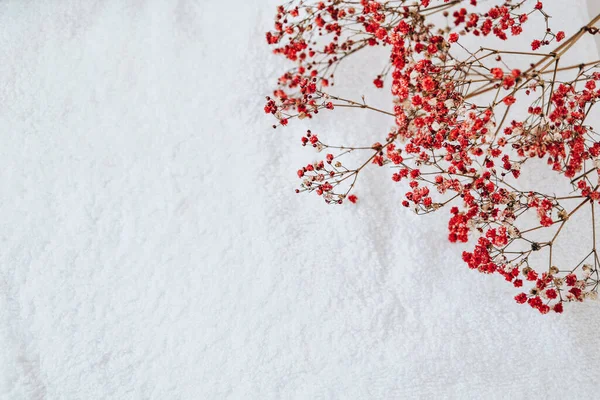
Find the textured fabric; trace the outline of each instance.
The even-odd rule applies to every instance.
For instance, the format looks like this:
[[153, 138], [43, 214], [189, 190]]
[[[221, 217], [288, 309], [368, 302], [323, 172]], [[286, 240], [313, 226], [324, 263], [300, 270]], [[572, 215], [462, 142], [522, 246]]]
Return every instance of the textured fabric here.
[[[389, 171], [371, 167], [358, 181], [359, 204], [328, 207], [316, 196], [295, 195], [295, 170], [318, 156], [298, 145], [305, 128], [317, 130], [334, 143], [373, 143], [391, 124], [366, 111], [336, 113], [272, 131], [272, 119], [262, 113], [264, 98], [286, 64], [272, 55], [264, 43], [263, 32], [271, 25], [275, 1], [143, 0], [131, 1], [0, 1], [0, 93], [2, 106], [0, 110], [0, 399], [383, 399], [450, 398], [463, 399], [598, 398], [600, 303], [567, 307], [566, 314], [543, 316], [513, 302], [515, 290], [501, 280], [468, 270], [459, 258], [463, 248], [446, 242], [447, 211], [419, 218], [399, 205], [404, 188], [391, 182]], [[389, 95], [371, 88], [372, 74], [365, 71], [382, 67], [372, 51], [341, 71], [339, 93], [356, 99], [363, 93], [373, 104], [389, 108]], [[584, 1], [546, 1], [550, 13], [571, 33], [588, 20]], [[576, 58], [597, 57], [593, 41], [580, 46]]]

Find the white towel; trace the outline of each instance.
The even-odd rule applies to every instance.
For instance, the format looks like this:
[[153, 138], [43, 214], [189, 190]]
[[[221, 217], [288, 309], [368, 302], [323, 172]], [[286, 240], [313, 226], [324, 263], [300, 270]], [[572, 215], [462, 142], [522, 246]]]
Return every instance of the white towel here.
[[[0, 399], [455, 399], [598, 398], [600, 304], [596, 302], [566, 307], [565, 315], [542, 315], [513, 301], [516, 291], [496, 276], [484, 276], [468, 269], [459, 258], [463, 248], [446, 242], [448, 211], [419, 218], [399, 205], [406, 187], [391, 182], [389, 169], [371, 167], [358, 179], [356, 205], [327, 206], [316, 195], [295, 195], [296, 169], [320, 156], [299, 143], [308, 127], [330, 142], [370, 144], [382, 138], [392, 123], [366, 111], [324, 113], [313, 121], [293, 121], [288, 128], [271, 130], [272, 119], [262, 113], [263, 102], [287, 64], [267, 48], [263, 32], [271, 27], [276, 1], [145, 0], [100, 2], [72, 0], [59, 2], [5, 1], [0, 4], [0, 380]], [[364, 55], [341, 69], [338, 93], [389, 107], [389, 96], [370, 84], [381, 61]], [[569, 35], [589, 19], [583, 0], [544, 2], [555, 23]], [[592, 41], [585, 42], [573, 59], [598, 58]]]

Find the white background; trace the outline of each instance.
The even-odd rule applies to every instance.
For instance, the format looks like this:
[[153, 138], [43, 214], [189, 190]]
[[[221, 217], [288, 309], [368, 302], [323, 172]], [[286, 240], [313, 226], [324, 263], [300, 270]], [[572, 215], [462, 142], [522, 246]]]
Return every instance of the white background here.
[[[144, 0], [130, 1], [0, 1], [0, 362], [0, 399], [407, 399], [411, 398], [512, 399], [597, 398], [600, 367], [600, 303], [568, 306], [565, 314], [543, 316], [512, 301], [515, 291], [499, 277], [484, 276], [467, 269], [460, 259], [463, 247], [446, 243], [447, 212], [419, 218], [399, 205], [404, 188], [392, 183], [389, 172], [372, 167], [358, 183], [359, 204], [330, 207], [314, 196], [294, 195], [297, 168], [318, 156], [298, 143], [307, 126], [337, 141], [378, 141], [390, 122], [366, 113], [337, 113], [274, 131], [261, 106], [286, 64], [269, 52], [263, 32], [271, 27], [275, 1]], [[385, 108], [389, 97], [371, 88], [369, 66], [380, 68], [379, 60], [365, 56], [341, 74], [347, 79], [338, 92], [357, 98], [362, 94]], [[584, 1], [546, 0], [547, 9], [568, 36], [588, 20]], [[597, 58], [595, 45], [590, 41], [580, 47], [573, 59]]]

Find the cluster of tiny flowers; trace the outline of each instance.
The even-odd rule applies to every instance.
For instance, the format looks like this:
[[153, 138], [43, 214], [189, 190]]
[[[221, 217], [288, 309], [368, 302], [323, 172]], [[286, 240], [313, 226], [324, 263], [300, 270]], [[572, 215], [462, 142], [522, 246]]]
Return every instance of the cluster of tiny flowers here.
[[[267, 99], [264, 111], [275, 116], [278, 125], [288, 125], [292, 119], [314, 118], [319, 112], [340, 107], [364, 109], [390, 117], [394, 126], [375, 143], [362, 146], [333, 146], [322, 141], [321, 136], [307, 130], [299, 142], [326, 154], [324, 159], [300, 167], [297, 173], [302, 182], [296, 192], [314, 193], [330, 204], [357, 203], [358, 197], [353, 193], [360, 171], [370, 166], [392, 168], [391, 181], [405, 183], [408, 189], [400, 203], [420, 214], [430, 213], [449, 205], [448, 239], [452, 242], [475, 242], [474, 248], [461, 256], [469, 268], [488, 274], [498, 274], [521, 291], [514, 299], [543, 313], [562, 312], [564, 302], [578, 302], [595, 297], [600, 279], [600, 261], [597, 256], [594, 205], [600, 201], [600, 136], [585, 122], [592, 108], [600, 99], [600, 62], [572, 65], [562, 64], [561, 57], [583, 36], [599, 32], [593, 26], [599, 16], [568, 39], [563, 31], [553, 32], [548, 25], [549, 17], [541, 1], [488, 1], [478, 4], [477, 0], [399, 0], [395, 1], [351, 0], [308, 1], [295, 0], [277, 8], [274, 29], [266, 34], [267, 43], [295, 65], [278, 79], [278, 87]], [[391, 110], [378, 109], [361, 100], [343, 98], [332, 94], [336, 68], [364, 47], [385, 46], [388, 55], [382, 72], [372, 76], [375, 88], [389, 87], [394, 99]], [[576, 211], [591, 209], [590, 232], [594, 243], [590, 251], [563, 268], [554, 265], [553, 251], [563, 229]], [[567, 180], [572, 191], [565, 196], [518, 189], [522, 169], [529, 167], [531, 159], [544, 159], [550, 171]], [[468, 35], [506, 40], [522, 35], [531, 39], [531, 52], [504, 51], [480, 46], [471, 52], [460, 39]], [[344, 155], [365, 152], [365, 159], [356, 166], [346, 165]], [[529, 31], [527, 23], [535, 17], [546, 23], [542, 32]], [[547, 252], [549, 261], [542, 267], [533, 265], [532, 255]], [[523, 60], [523, 64], [510, 66], [503, 58], [504, 53]], [[445, 16], [446, 26], [438, 26], [432, 22], [435, 15]], [[545, 46], [555, 46], [547, 53], [535, 53]], [[526, 117], [512, 117], [517, 106]], [[538, 239], [541, 232], [549, 232], [550, 239]], [[538, 221], [535, 226], [527, 227], [530, 220]]]

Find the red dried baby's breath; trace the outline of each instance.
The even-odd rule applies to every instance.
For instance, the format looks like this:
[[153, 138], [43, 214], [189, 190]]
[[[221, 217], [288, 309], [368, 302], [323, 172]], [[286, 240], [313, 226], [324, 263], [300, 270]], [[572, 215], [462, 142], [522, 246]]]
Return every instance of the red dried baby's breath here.
[[[314, 118], [319, 112], [341, 108], [368, 110], [389, 117], [395, 126], [371, 146], [336, 146], [325, 143], [309, 130], [301, 139], [302, 145], [328, 151], [324, 160], [308, 164], [296, 171], [302, 182], [297, 192], [315, 193], [331, 204], [358, 201], [353, 192], [361, 170], [374, 165], [393, 168], [392, 181], [409, 184], [402, 205], [422, 215], [450, 205], [448, 238], [452, 242], [476, 242], [472, 250], [463, 252], [463, 261], [472, 269], [501, 276], [515, 287], [530, 286], [514, 298], [518, 303], [527, 304], [543, 314], [563, 311], [563, 302], [575, 302], [596, 296], [600, 275], [600, 262], [596, 248], [595, 205], [599, 200], [600, 136], [585, 122], [599, 98], [600, 61], [571, 65], [563, 61], [572, 45], [586, 35], [599, 33], [594, 24], [600, 20], [600, 14], [568, 39], [563, 31], [554, 33], [548, 25], [549, 17], [540, 1], [493, 1], [478, 5], [476, 0], [367, 1], [292, 1], [277, 9], [275, 28], [265, 36], [269, 45], [296, 65], [279, 77], [278, 86], [263, 109], [274, 115], [282, 126], [295, 119]], [[377, 89], [387, 84], [395, 100], [389, 111], [358, 101], [334, 95], [336, 69], [355, 54], [371, 46], [381, 46], [389, 51], [385, 67], [370, 78]], [[555, 266], [557, 240], [564, 238], [564, 227], [582, 209], [589, 209], [592, 245], [588, 253], [561, 267]], [[572, 191], [563, 195], [519, 188], [521, 171], [533, 168], [531, 159], [544, 159], [554, 175], [565, 180]], [[507, 51], [479, 46], [470, 50], [460, 38], [469, 35], [521, 41], [523, 35], [533, 51]], [[347, 153], [366, 153], [364, 160], [355, 166], [347, 165]], [[545, 29], [539, 33], [527, 23], [535, 18], [544, 22]], [[508, 55], [523, 62], [512, 66], [502, 57]], [[545, 252], [547, 260], [541, 265], [532, 259]], [[535, 226], [527, 226], [528, 216], [535, 217]], [[549, 46], [553, 49], [545, 54], [538, 51]]]

